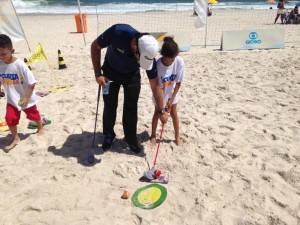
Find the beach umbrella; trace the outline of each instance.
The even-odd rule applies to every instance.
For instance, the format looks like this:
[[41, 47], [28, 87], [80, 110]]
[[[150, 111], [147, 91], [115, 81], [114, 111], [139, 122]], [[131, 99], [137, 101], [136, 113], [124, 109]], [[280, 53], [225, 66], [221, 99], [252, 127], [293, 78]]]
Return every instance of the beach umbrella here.
[[217, 4], [218, 4], [218, 1], [216, 0], [208, 0], [208, 4], [212, 5]]

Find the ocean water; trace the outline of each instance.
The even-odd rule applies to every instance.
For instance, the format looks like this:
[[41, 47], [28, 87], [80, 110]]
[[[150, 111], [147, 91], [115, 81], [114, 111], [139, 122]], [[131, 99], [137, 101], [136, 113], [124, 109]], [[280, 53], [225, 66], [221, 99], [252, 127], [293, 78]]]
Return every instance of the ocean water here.
[[[193, 0], [81, 0], [80, 3], [81, 7], [80, 8], [82, 13], [90, 14], [103, 13], [119, 13], [148, 11], [167, 10], [178, 10], [182, 11], [187, 10], [192, 10], [194, 5]], [[37, 14], [41, 13], [46, 14], [71, 14], [78, 13], [79, 10], [77, 0], [12, 0], [18, 14]], [[264, 0], [218, 0], [219, 3], [210, 7], [214, 10], [239, 9], [267, 9], [271, 7], [275, 8], [277, 4], [272, 4], [268, 3]], [[292, 8], [298, 1], [290, 1], [286, 5], [287, 8]]]

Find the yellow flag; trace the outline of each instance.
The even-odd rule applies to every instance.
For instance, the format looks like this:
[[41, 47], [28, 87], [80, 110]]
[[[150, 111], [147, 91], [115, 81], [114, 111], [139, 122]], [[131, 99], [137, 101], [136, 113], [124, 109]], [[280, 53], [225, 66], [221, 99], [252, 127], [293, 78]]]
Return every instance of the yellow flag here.
[[42, 47], [40, 43], [39, 43], [37, 47], [30, 58], [29, 59], [27, 63], [25, 64], [30, 65], [31, 63], [35, 63], [43, 60], [47, 60], [47, 58]]

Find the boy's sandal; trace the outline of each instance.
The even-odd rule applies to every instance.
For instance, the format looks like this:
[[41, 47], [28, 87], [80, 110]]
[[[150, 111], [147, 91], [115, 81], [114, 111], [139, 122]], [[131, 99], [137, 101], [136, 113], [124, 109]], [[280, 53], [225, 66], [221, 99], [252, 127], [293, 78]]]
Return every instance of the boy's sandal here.
[[[38, 127], [35, 121], [31, 121], [28, 123], [28, 127], [26, 128], [31, 129], [37, 129]], [[43, 126], [51, 124], [51, 120], [46, 119], [43, 115], [42, 118], [42, 124]]]

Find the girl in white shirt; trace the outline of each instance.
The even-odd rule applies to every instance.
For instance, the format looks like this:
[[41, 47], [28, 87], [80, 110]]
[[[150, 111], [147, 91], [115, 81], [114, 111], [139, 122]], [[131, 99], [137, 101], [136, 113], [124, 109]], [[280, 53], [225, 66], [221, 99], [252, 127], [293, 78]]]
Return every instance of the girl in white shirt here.
[[[178, 99], [177, 95], [182, 81], [184, 77], [184, 63], [183, 59], [179, 56], [179, 49], [177, 44], [172, 37], [165, 37], [164, 42], [162, 46], [161, 53], [162, 57], [157, 60], [157, 71], [160, 85], [164, 92], [164, 97], [166, 112], [170, 113], [173, 123], [175, 134], [175, 143], [180, 146], [182, 143], [179, 132], [179, 119], [177, 113], [177, 105]], [[161, 111], [155, 104], [155, 109], [152, 121], [152, 133], [150, 139], [151, 143], [154, 144], [156, 143], [156, 131], [158, 122], [160, 115]]]

